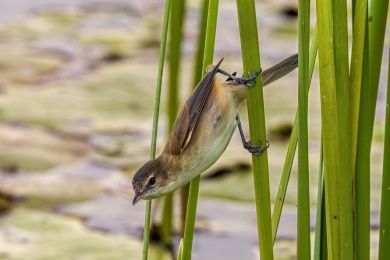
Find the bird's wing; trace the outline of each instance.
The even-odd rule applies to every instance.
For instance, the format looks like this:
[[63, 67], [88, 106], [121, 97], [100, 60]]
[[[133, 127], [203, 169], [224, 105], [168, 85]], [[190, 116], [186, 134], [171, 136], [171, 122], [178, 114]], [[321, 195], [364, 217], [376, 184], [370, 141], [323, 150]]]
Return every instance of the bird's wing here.
[[199, 84], [198, 84], [193, 93], [184, 105], [181, 110], [179, 115], [176, 120], [166, 146], [164, 152], [174, 155], [179, 155], [187, 145], [191, 139], [191, 137], [199, 118], [206, 103], [208, 97], [211, 91], [213, 80], [217, 72], [217, 70], [223, 59], [219, 63], [209, 71]]
[[298, 54], [294, 54], [268, 69], [262, 72], [263, 83], [263, 87], [271, 83], [284, 76], [295, 69], [298, 65]]

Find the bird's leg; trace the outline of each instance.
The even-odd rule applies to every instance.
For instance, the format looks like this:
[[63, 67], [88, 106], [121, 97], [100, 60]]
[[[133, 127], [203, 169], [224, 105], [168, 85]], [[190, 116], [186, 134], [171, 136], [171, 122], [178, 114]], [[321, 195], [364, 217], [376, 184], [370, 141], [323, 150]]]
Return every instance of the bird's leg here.
[[245, 85], [249, 87], [251, 87], [255, 86], [255, 81], [258, 76], [261, 75], [261, 71], [256, 72], [252, 71], [250, 73], [251, 76], [249, 77], [238, 77], [223, 70], [218, 68], [218, 72], [226, 76], [230, 79], [240, 84]]
[[249, 151], [252, 155], [260, 155], [269, 148], [269, 144], [268, 139], [266, 145], [267, 146], [261, 146], [254, 144], [249, 141], [246, 141], [245, 136], [243, 132], [242, 126], [239, 117], [239, 115], [236, 115], [236, 119], [238, 127], [242, 142], [244, 148]]

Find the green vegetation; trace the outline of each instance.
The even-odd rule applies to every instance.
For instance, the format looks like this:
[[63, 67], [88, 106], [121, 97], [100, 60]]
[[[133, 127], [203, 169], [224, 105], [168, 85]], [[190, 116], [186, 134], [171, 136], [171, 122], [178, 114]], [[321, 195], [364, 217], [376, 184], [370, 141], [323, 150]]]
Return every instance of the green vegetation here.
[[[314, 259], [322, 259], [328, 256], [333, 259], [367, 259], [369, 255], [369, 219], [370, 183], [369, 179], [371, 142], [380, 66], [373, 61], [381, 58], [386, 17], [375, 3], [368, 9], [367, 0], [355, 0], [351, 61], [348, 56], [348, 43], [349, 45], [347, 2], [317, 0], [317, 19], [321, 107], [322, 113], [322, 139], [317, 200], [317, 221]], [[270, 195], [267, 152], [261, 156], [252, 158], [254, 177], [254, 190], [257, 214], [260, 257], [266, 259], [273, 259], [273, 242], [276, 236], [281, 213], [290, 176], [298, 139], [298, 234], [297, 253], [299, 258], [306, 259], [311, 258], [310, 241], [310, 214], [308, 120], [308, 93], [317, 50], [317, 30], [314, 35], [312, 45], [309, 49], [310, 15], [310, 2], [302, 0], [299, 4], [299, 80], [298, 109], [288, 148], [271, 223]], [[244, 72], [260, 70], [260, 59], [257, 34], [255, 3], [250, 0], [238, 0], [237, 4], [241, 41]], [[248, 90], [248, 116], [252, 143], [260, 145], [266, 142], [263, 93], [260, 80], [257, 87]], [[190, 187], [189, 203], [187, 207], [187, 219], [183, 245], [183, 259], [190, 259], [199, 184], [199, 178], [195, 178]], [[204, 65], [212, 63], [206, 59], [211, 56], [214, 48], [215, 27], [210, 28], [217, 16], [217, 9], [209, 9], [207, 23], [203, 20], [200, 27], [207, 25], [206, 33]], [[373, 33], [367, 33], [367, 11], [380, 18], [369, 27]], [[215, 189], [206, 187], [203, 192], [210, 195], [218, 193]], [[235, 182], [234, 177], [224, 178], [224, 183]], [[218, 5], [218, 1], [210, 1], [209, 6]], [[223, 192], [225, 197], [233, 198], [229, 193]], [[386, 184], [386, 167], [385, 163], [384, 178]], [[374, 86], [368, 86], [374, 80]]]
[[[170, 30], [169, 53], [169, 70], [167, 100], [168, 133], [171, 133], [179, 108], [179, 79], [181, 60], [181, 48], [183, 35], [182, 34], [184, 20], [185, 6], [185, 0], [176, 1], [171, 7]], [[172, 245], [173, 221], [173, 217], [174, 213], [173, 208], [174, 202], [173, 198], [175, 193], [169, 193], [164, 198], [164, 203], [162, 213], [162, 218], [161, 230], [162, 242], [168, 246]]]
[[[255, 191], [258, 235], [259, 241], [260, 258], [265, 259], [273, 259], [272, 227], [271, 222], [270, 190], [269, 183], [268, 152], [266, 151], [259, 156], [252, 156], [253, 174]], [[257, 29], [255, 1], [251, 0], [237, 0], [238, 19], [239, 23], [242, 55], [244, 71], [261, 71], [259, 45]], [[256, 87], [248, 89], [247, 93], [248, 111], [248, 116], [250, 132], [250, 139], [253, 144], [263, 146], [267, 143], [266, 134], [262, 81], [259, 77], [256, 82]]]
[[310, 239], [310, 213], [309, 172], [308, 135], [308, 92], [310, 81], [310, 69], [309, 65], [310, 57], [309, 49], [310, 17], [310, 0], [301, 0], [299, 3], [298, 19], [299, 27], [298, 33], [299, 38], [298, 43], [299, 64], [298, 71], [298, 220], [297, 227], [298, 231], [297, 242], [297, 259], [310, 259], [311, 252]]
[[[156, 157], [156, 150], [157, 136], [159, 116], [160, 104], [161, 91], [164, 68], [165, 55], [167, 39], [168, 28], [169, 22], [171, 1], [167, 0], [165, 3], [163, 23], [162, 37], [160, 49], [159, 65], [156, 83], [155, 97], [153, 119], [152, 136], [150, 150], [150, 158], [153, 159]], [[143, 240], [143, 244], [142, 259], [144, 260], [148, 259], [148, 252], [150, 232], [151, 216], [152, 201], [150, 200], [146, 201], [145, 219], [144, 231]]]
[[315, 235], [314, 248], [314, 252], [313, 259], [316, 260], [327, 259], [327, 238], [326, 227], [325, 204], [324, 188], [323, 167], [323, 148], [321, 143], [320, 163], [319, 166], [318, 193], [317, 194], [317, 203], [316, 222]]
[[[195, 224], [198, 196], [200, 180], [200, 176], [196, 176], [190, 183], [187, 207], [185, 227], [184, 230], [182, 260], [190, 260], [191, 258], [193, 238], [195, 229]], [[217, 24], [218, 10], [219, 0], [213, 0], [209, 2], [207, 17], [206, 27], [204, 39], [205, 39], [205, 43], [203, 59], [202, 63], [199, 62], [197, 65], [202, 67], [203, 76], [206, 72], [206, 69], [208, 65], [213, 63], [215, 40]], [[202, 35], [198, 35], [199, 38], [203, 37]]]

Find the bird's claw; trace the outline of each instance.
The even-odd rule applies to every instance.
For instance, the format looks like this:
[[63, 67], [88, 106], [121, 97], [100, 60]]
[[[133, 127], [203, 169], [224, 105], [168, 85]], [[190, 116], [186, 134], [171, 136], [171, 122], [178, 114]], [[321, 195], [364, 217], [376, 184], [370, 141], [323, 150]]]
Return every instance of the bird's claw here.
[[259, 76], [261, 75], [262, 71], [262, 69], [258, 70], [260, 71], [251, 71], [249, 72], [251, 77], [255, 79]]
[[265, 146], [261, 146], [254, 144], [249, 141], [245, 142], [244, 144], [244, 148], [250, 152], [251, 154], [256, 156], [260, 155], [264, 152], [269, 148], [269, 143], [267, 139]]
[[256, 83], [253, 79], [252, 81], [245, 84], [244, 85], [248, 87], [255, 87], [256, 85]]
[[249, 72], [250, 76], [251, 77], [243, 78], [241, 79], [245, 79], [245, 82], [241, 83], [242, 84], [248, 86], [248, 87], [252, 87], [256, 86], [256, 80], [259, 75], [261, 75], [261, 70], [259, 71], [251, 71]]

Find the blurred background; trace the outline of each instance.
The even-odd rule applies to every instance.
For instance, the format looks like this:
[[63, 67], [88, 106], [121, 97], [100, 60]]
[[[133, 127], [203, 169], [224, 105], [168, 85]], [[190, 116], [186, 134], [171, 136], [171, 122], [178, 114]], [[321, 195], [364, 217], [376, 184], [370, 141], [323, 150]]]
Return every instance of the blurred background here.
[[[161, 31], [163, 0], [66, 0], [51, 0], [30, 1], [22, 0], [2, 0], [0, 7], [0, 259], [141, 259], [145, 202], [132, 206], [131, 177], [135, 170], [149, 158], [154, 92]], [[224, 155], [204, 176], [201, 182], [196, 235], [194, 239], [193, 259], [258, 259], [256, 220], [250, 155], [242, 146], [237, 132]], [[271, 197], [274, 200], [296, 109], [297, 97], [297, 74], [293, 73], [265, 88], [267, 134], [271, 146], [269, 150]], [[262, 65], [265, 69], [297, 51], [297, 2], [293, 0], [263, 0], [257, 2]], [[215, 60], [225, 57], [222, 67], [228, 71], [242, 73], [240, 45], [235, 0], [220, 1]], [[180, 94], [183, 102], [191, 92], [201, 0], [187, 0], [180, 71]], [[382, 75], [372, 153], [372, 246], [377, 247], [378, 210], [379, 204], [385, 98], [384, 92], [385, 76]], [[296, 219], [296, 166], [294, 166], [275, 250], [276, 259], [295, 259]], [[310, 93], [310, 173], [313, 225], [314, 221], [320, 144], [320, 112], [318, 80], [315, 72]], [[166, 99], [166, 87], [164, 83], [158, 142], [160, 152], [167, 136]], [[151, 243], [151, 259], [171, 259], [168, 250]], [[158, 224], [160, 207], [155, 203], [153, 219]], [[242, 120], [247, 133], [246, 110], [244, 105], [241, 111]], [[389, 50], [385, 44], [385, 58]], [[174, 223], [178, 230], [180, 220]], [[178, 207], [174, 213], [178, 220]], [[179, 243], [176, 235], [174, 244]]]

